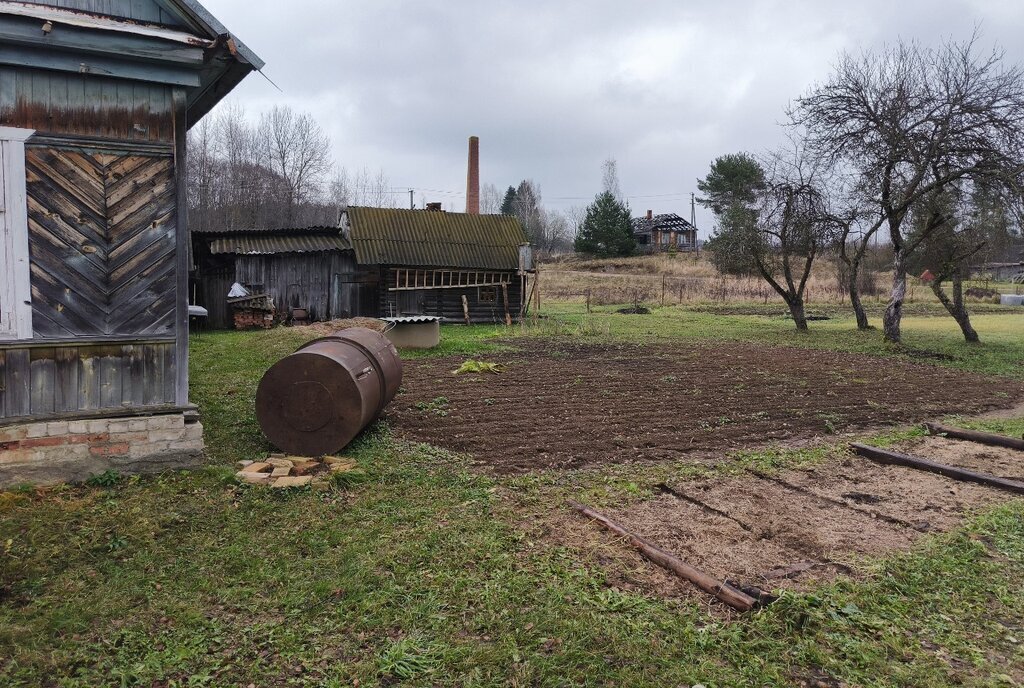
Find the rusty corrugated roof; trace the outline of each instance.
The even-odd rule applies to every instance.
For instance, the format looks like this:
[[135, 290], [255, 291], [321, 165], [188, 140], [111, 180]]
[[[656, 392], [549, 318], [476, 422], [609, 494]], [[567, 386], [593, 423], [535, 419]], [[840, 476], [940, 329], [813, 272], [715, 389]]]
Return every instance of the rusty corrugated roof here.
[[352, 206], [346, 209], [357, 263], [364, 265], [376, 264], [471, 269], [515, 270], [519, 265], [519, 246], [528, 242], [516, 217], [501, 215], [475, 215], [432, 211], [359, 207]]
[[228, 236], [215, 238], [210, 241], [211, 254], [262, 255], [284, 253], [297, 253], [329, 251], [352, 250], [352, 245], [335, 229], [333, 234], [275, 234], [264, 232], [256, 234], [232, 234]]

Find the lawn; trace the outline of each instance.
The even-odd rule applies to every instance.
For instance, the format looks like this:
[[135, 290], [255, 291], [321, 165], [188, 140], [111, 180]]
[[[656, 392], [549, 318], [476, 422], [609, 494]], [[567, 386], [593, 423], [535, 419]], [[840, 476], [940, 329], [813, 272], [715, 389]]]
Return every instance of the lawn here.
[[[974, 518], [956, 532], [923, 538], [913, 551], [874, 561], [864, 580], [840, 579], [810, 592], [787, 594], [766, 609], [734, 619], [697, 602], [636, 593], [610, 586], [601, 566], [523, 526], [563, 507], [568, 496], [603, 505], [641, 499], [663, 480], [754, 466], [766, 470], [823, 461], [843, 450], [837, 445], [744, 452], [721, 466], [666, 465], [605, 467], [494, 478], [473, 469], [468, 459], [431, 446], [400, 443], [383, 424], [366, 433], [345, 452], [359, 462], [362, 473], [331, 489], [275, 491], [238, 486], [230, 464], [270, 452], [253, 417], [252, 394], [263, 370], [305, 338], [297, 329], [265, 332], [204, 334], [192, 340], [192, 395], [203, 413], [211, 466], [203, 470], [144, 478], [101, 477], [89, 485], [0, 494], [0, 686], [289, 686], [293, 685], [592, 686], [930, 685], [1011, 686], [1024, 682], [1024, 502], [1011, 500]], [[722, 339], [859, 352], [1018, 378], [1024, 377], [1024, 317], [983, 314], [974, 318], [984, 344], [967, 347], [948, 318], [906, 318], [909, 351], [883, 345], [878, 332], [857, 333], [846, 319], [812, 323], [810, 333], [797, 333], [781, 317], [717, 315], [672, 307], [644, 316], [584, 313], [578, 306], [555, 304], [536, 328], [448, 327], [441, 353], [480, 358], [527, 335], [613, 341]], [[991, 430], [1020, 432], [1024, 420], [974, 421]], [[887, 443], [918, 432], [911, 428], [874, 439]], [[914, 351], [946, 354], [942, 360], [922, 359]]]

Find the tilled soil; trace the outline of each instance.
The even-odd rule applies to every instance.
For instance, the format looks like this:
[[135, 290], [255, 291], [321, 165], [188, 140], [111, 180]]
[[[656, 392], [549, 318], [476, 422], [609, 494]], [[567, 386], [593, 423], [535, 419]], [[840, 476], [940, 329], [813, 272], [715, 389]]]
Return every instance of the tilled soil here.
[[500, 474], [548, 468], [569, 468], [614, 462], [674, 459], [873, 427], [914, 422], [952, 413], [969, 414], [1010, 405], [1024, 394], [1024, 384], [925, 365], [848, 353], [727, 343], [676, 345], [589, 345], [567, 340], [516, 341], [517, 351], [487, 355], [485, 361], [504, 364], [504, 373], [452, 374], [465, 358], [447, 357], [406, 361], [402, 392], [392, 404], [388, 415], [400, 435], [468, 454]]

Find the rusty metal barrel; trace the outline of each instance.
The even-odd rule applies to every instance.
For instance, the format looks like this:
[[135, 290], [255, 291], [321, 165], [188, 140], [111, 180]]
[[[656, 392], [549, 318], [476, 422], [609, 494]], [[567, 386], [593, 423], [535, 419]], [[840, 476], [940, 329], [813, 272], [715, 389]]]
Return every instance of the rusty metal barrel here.
[[304, 456], [321, 456], [339, 451], [380, 414], [397, 393], [402, 381], [402, 365], [396, 349], [381, 333], [365, 328], [350, 328], [307, 343], [272, 366], [264, 375], [257, 389], [256, 410], [258, 422], [269, 441], [284, 452]]

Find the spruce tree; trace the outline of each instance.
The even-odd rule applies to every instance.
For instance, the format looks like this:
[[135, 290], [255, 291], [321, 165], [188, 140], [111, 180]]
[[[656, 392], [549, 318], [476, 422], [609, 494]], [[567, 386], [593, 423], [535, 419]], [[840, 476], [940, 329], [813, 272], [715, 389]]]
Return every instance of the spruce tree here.
[[515, 211], [516, 189], [510, 185], [507, 190], [500, 208], [500, 214], [505, 215], [515, 215]]
[[587, 208], [586, 215], [574, 244], [576, 252], [591, 254], [598, 257], [613, 257], [633, 255], [636, 251], [636, 242], [633, 234], [629, 206], [618, 201], [611, 192], [606, 191], [597, 195], [593, 203]]

